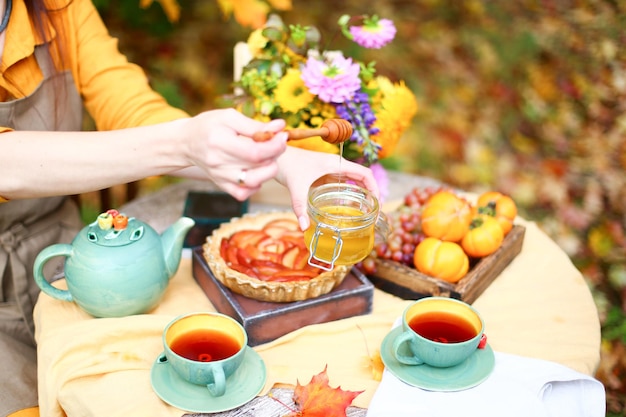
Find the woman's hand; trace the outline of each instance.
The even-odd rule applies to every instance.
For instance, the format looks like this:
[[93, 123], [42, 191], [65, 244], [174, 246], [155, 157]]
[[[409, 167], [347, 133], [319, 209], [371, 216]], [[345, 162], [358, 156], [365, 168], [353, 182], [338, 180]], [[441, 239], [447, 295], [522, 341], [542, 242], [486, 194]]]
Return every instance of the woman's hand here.
[[[286, 150], [287, 133], [283, 132], [285, 123], [282, 119], [264, 123], [251, 119], [232, 109], [207, 111], [187, 120], [183, 124], [185, 141], [188, 146], [186, 153], [191, 165], [201, 169], [202, 175], [198, 176], [196, 170], [193, 176], [209, 179], [222, 189], [241, 201], [245, 200], [258, 191], [264, 182], [275, 177], [279, 170], [277, 160]], [[276, 133], [270, 140], [263, 142], [256, 142], [251, 139], [252, 135], [259, 131]]]
[[279, 170], [276, 180], [287, 187], [291, 196], [292, 207], [302, 230], [306, 230], [310, 223], [307, 213], [307, 202], [308, 190], [314, 181], [324, 175], [332, 173], [341, 173], [349, 178], [361, 183], [378, 198], [379, 194], [378, 186], [371, 169], [356, 163], [343, 159], [335, 154], [316, 152], [288, 146], [286, 151], [278, 159]]
[[[245, 200], [257, 192], [265, 181], [276, 178], [278, 182], [287, 187], [291, 197], [292, 208], [303, 231], [309, 227], [309, 219], [307, 213], [307, 197], [309, 188], [314, 181], [324, 175], [332, 173], [341, 173], [349, 178], [361, 183], [378, 197], [378, 187], [371, 170], [359, 164], [343, 159], [335, 154], [316, 152], [288, 146], [284, 120], [275, 120], [265, 123], [251, 119], [232, 109], [225, 109], [206, 112], [181, 122], [183, 144], [190, 168], [176, 172], [185, 176], [211, 180], [219, 187], [241, 201]], [[276, 133], [270, 140], [263, 142], [255, 142], [251, 137], [258, 131]]]

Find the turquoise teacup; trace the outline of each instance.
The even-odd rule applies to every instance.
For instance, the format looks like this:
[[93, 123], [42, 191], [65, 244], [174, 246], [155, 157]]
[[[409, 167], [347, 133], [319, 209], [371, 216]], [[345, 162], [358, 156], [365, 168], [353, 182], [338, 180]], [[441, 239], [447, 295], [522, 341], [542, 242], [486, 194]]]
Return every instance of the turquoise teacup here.
[[177, 317], [166, 326], [162, 336], [164, 352], [158, 359], [159, 364], [169, 364], [182, 379], [193, 384], [207, 386], [209, 393], [215, 397], [224, 395], [226, 391], [228, 378], [237, 370], [242, 363], [247, 350], [248, 336], [242, 325], [230, 317], [219, 313], [209, 312], [198, 312]]
[[[394, 340], [393, 349], [395, 356], [400, 363], [407, 365], [420, 365], [424, 364], [436, 367], [450, 367], [460, 364], [468, 358], [480, 347], [484, 347], [486, 340], [484, 333], [484, 323], [478, 312], [467, 303], [453, 299], [441, 297], [426, 297], [416, 301], [406, 308], [402, 317], [402, 333]], [[405, 344], [409, 346], [407, 350]]]

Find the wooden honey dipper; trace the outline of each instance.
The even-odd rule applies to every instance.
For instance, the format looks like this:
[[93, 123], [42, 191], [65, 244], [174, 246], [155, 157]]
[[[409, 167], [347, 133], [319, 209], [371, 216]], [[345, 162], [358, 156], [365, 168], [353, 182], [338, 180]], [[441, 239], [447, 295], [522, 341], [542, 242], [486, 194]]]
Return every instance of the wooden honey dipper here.
[[[316, 136], [320, 136], [325, 141], [332, 144], [339, 144], [349, 139], [352, 135], [353, 130], [351, 123], [343, 119], [330, 119], [325, 121], [324, 121], [320, 128], [312, 129], [297, 129], [285, 130], [288, 134], [288, 140], [298, 140]], [[252, 137], [255, 141], [260, 142], [268, 140], [275, 134], [269, 132], [256, 132]]]

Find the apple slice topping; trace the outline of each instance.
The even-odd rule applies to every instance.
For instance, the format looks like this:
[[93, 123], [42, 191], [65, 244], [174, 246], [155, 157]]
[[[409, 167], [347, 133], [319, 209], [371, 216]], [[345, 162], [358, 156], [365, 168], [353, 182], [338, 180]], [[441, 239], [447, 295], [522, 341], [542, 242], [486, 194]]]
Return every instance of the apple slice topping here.
[[309, 280], [317, 276], [323, 271], [319, 268], [313, 267], [308, 264], [309, 252], [305, 244], [303, 234], [295, 220], [287, 219], [276, 219], [269, 222], [260, 230], [239, 230], [220, 242], [220, 255], [230, 268], [246, 275], [265, 281], [283, 282]]

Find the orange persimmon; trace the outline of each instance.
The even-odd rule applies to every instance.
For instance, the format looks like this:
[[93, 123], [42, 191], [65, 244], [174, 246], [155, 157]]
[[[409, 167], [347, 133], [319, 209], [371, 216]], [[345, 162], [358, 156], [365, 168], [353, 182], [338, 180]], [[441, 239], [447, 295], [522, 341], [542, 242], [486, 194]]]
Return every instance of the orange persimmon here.
[[495, 218], [501, 226], [505, 236], [509, 233], [513, 226], [514, 219], [517, 215], [517, 205], [511, 197], [496, 191], [488, 191], [479, 196], [476, 204], [478, 213], [481, 214], [486, 214]]
[[489, 255], [497, 250], [502, 244], [504, 237], [504, 233], [502, 228], [498, 221], [493, 217], [486, 215], [480, 215], [472, 220], [469, 231], [464, 237], [461, 242], [461, 246], [467, 255], [477, 258]]
[[426, 236], [432, 237], [446, 241], [456, 242], [460, 241], [467, 232], [472, 218], [472, 208], [469, 202], [450, 191], [440, 191], [435, 194], [426, 202], [421, 215], [421, 220], [422, 230]]
[[469, 258], [459, 244], [430, 237], [426, 237], [416, 248], [414, 254], [414, 263], [417, 270], [427, 275], [438, 278], [448, 282], [455, 283], [466, 275], [469, 269]]

